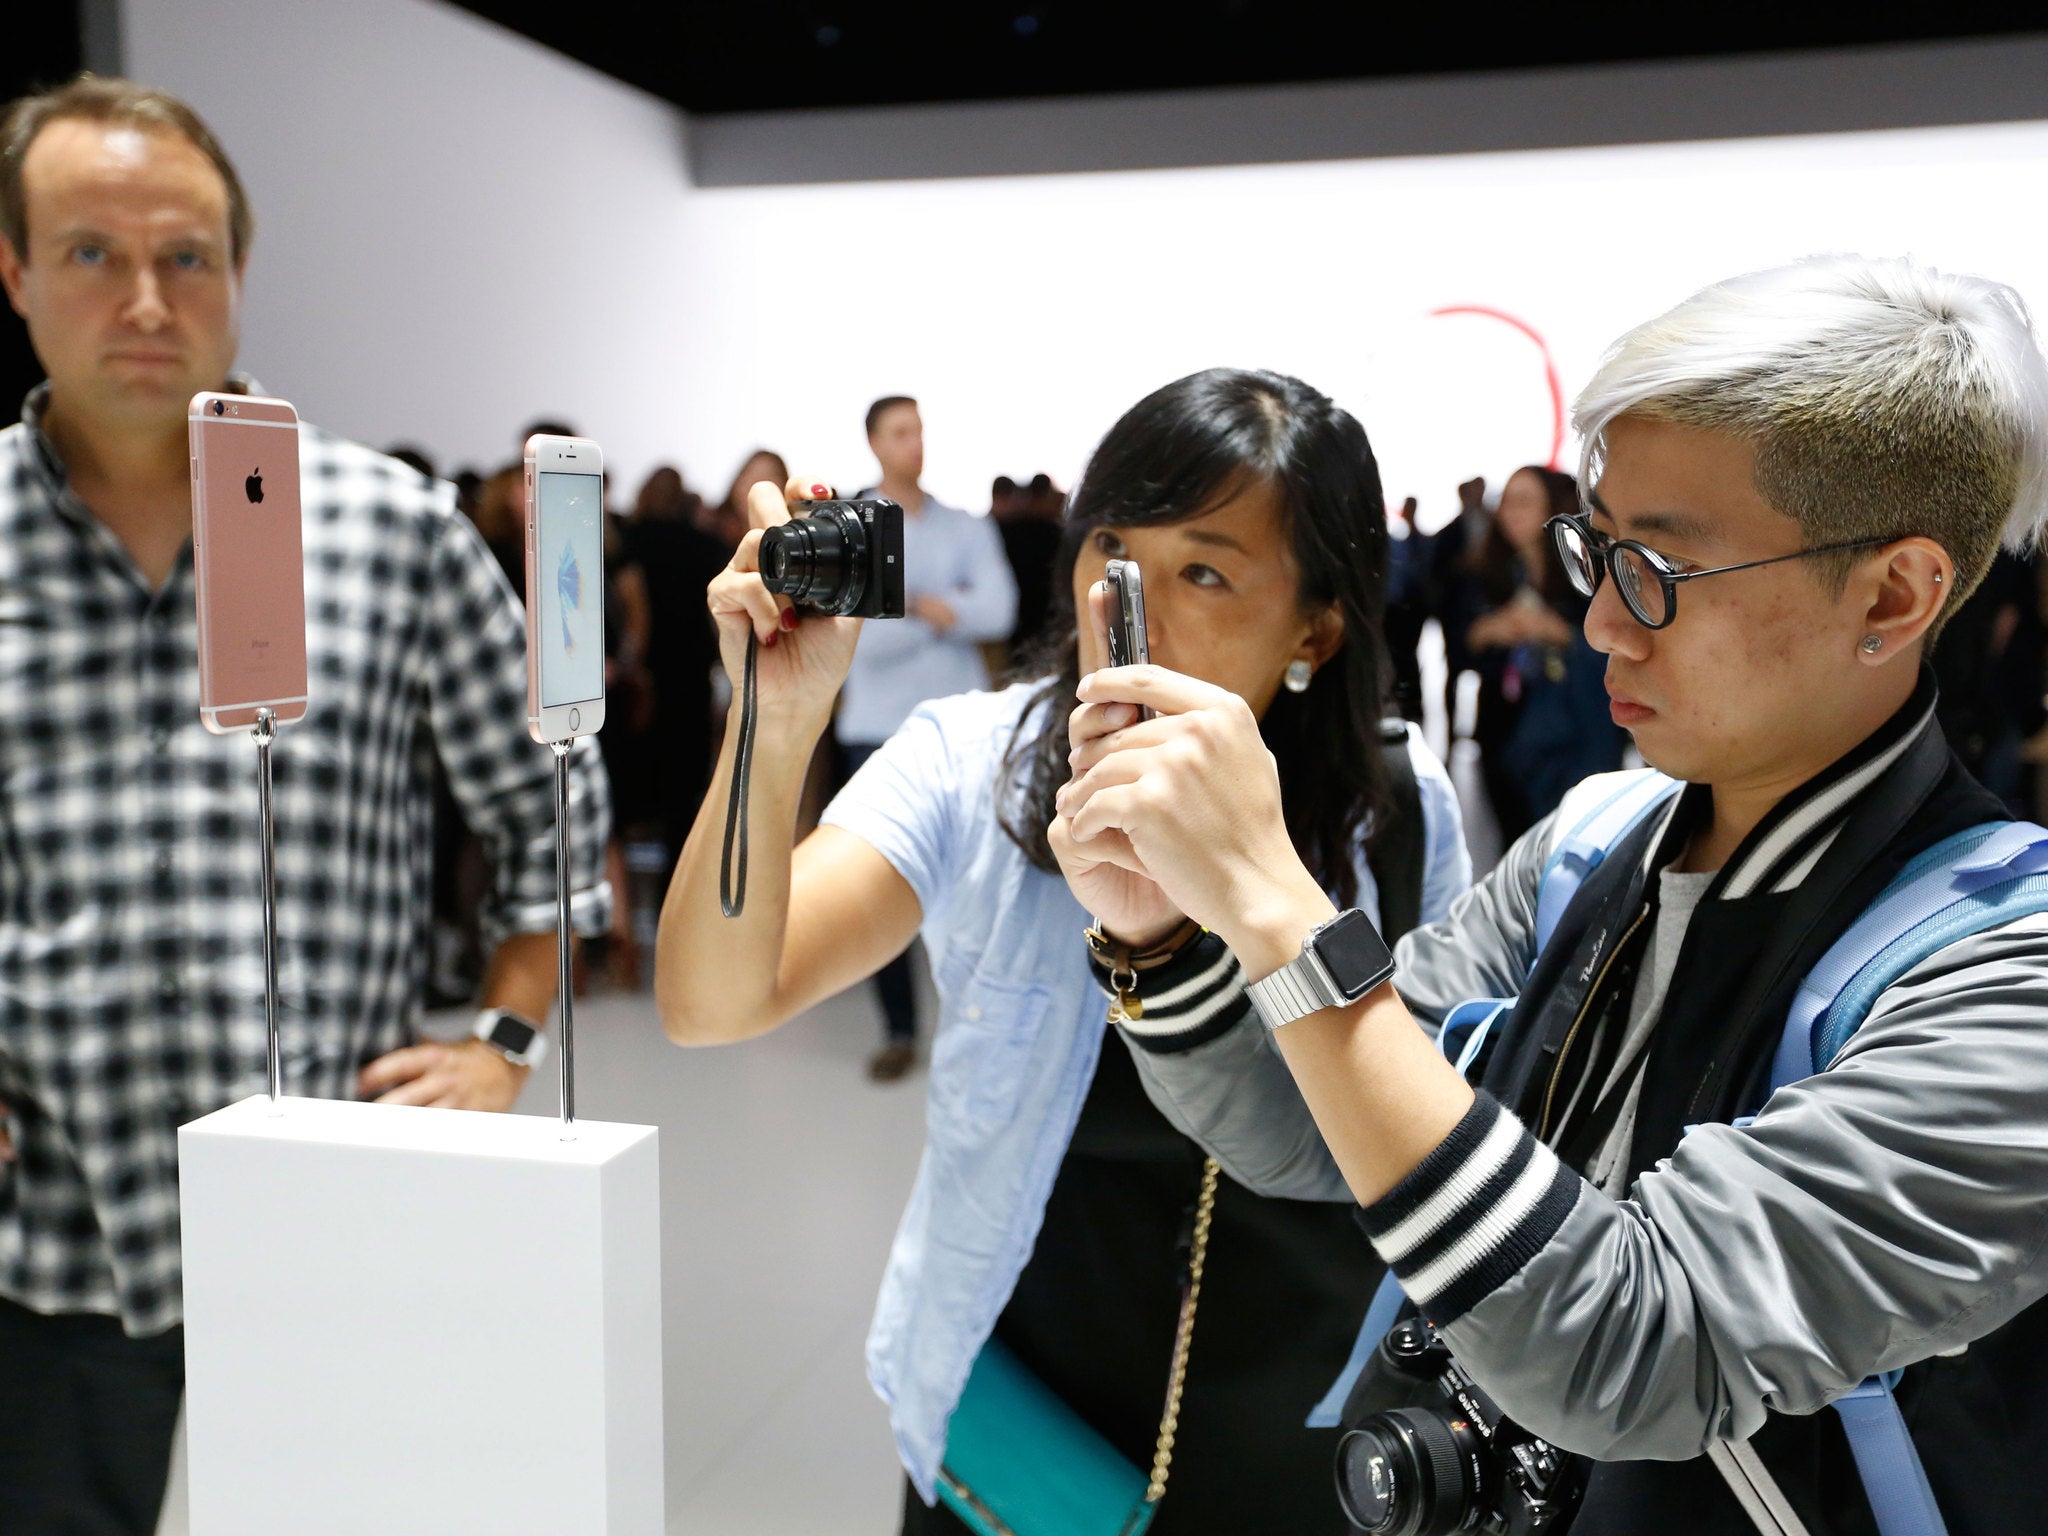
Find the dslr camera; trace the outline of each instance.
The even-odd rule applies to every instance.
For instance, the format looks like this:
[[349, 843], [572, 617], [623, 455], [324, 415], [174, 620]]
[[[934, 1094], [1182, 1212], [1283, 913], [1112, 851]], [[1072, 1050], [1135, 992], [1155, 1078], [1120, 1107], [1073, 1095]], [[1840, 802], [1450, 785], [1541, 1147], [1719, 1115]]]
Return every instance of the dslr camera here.
[[1579, 1458], [1527, 1433], [1505, 1416], [1455, 1360], [1433, 1326], [1418, 1316], [1399, 1321], [1382, 1341], [1350, 1405], [1368, 1410], [1339, 1444], [1336, 1475], [1340, 1502], [1352, 1523], [1375, 1536], [1443, 1536], [1466, 1532], [1512, 1536], [1563, 1529], [1584, 1492], [1585, 1465]]
[[901, 618], [905, 613], [903, 509], [885, 498], [804, 503], [788, 522], [766, 529], [760, 542], [758, 563], [762, 582], [771, 591], [789, 596], [796, 607], [821, 614], [867, 618]]

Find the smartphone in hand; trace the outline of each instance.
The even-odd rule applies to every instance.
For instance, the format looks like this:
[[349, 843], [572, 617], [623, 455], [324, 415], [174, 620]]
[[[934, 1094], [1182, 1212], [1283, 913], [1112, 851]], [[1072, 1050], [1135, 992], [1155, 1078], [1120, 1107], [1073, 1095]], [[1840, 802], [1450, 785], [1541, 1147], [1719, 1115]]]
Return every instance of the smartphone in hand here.
[[272, 710], [280, 724], [296, 721], [307, 713], [308, 687], [298, 416], [284, 400], [202, 391], [188, 406], [201, 718], [209, 732], [228, 734], [254, 726], [260, 709]]
[[[1112, 559], [1107, 562], [1104, 579], [1108, 594], [1107, 635], [1109, 661], [1112, 667], [1149, 663], [1149, 643], [1141, 571], [1136, 561]], [[1151, 718], [1155, 711], [1141, 707], [1140, 718]]]
[[549, 744], [597, 734], [605, 720], [605, 605], [603, 457], [598, 445], [587, 439], [539, 435], [529, 438], [524, 452], [525, 540], [529, 733], [538, 742]]

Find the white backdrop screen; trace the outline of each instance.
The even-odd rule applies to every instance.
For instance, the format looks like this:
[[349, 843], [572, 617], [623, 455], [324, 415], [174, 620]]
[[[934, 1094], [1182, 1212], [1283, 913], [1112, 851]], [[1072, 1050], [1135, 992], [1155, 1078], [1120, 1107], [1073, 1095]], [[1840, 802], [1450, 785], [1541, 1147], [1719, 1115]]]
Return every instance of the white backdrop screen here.
[[2010, 282], [2037, 305], [2048, 305], [2048, 257], [2035, 190], [2048, 184], [2048, 123], [1739, 141], [1182, 171], [691, 192], [678, 274], [688, 339], [678, 448], [695, 478], [718, 483], [757, 440], [781, 449], [797, 470], [851, 483], [873, 472], [859, 429], [866, 401], [885, 392], [918, 395], [927, 426], [927, 484], [942, 497], [981, 507], [991, 476], [1047, 470], [1067, 484], [1102, 430], [1147, 390], [1191, 370], [1226, 363], [1297, 373], [1359, 414], [1377, 448], [1389, 498], [1418, 495], [1427, 527], [1453, 512], [1457, 481], [1551, 458], [1556, 424], [1547, 361], [1567, 402], [1615, 336], [1717, 278], [1817, 252], [1901, 253]]

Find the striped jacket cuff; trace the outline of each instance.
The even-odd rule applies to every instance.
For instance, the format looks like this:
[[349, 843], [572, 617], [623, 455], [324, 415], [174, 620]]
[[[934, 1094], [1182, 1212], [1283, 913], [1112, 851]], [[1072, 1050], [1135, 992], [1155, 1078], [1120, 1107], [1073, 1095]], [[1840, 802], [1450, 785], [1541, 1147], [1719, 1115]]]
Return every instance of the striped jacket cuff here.
[[1422, 1314], [1439, 1327], [1451, 1323], [1520, 1272], [1555, 1235], [1583, 1192], [1583, 1181], [1494, 1099], [1483, 1093], [1449, 1136], [1389, 1193], [1362, 1213], [1368, 1235]]
[[[1185, 1051], [1219, 1036], [1244, 1019], [1251, 1009], [1242, 968], [1220, 937], [1203, 931], [1167, 964], [1139, 974], [1137, 990], [1143, 1006], [1140, 1018], [1119, 1024], [1122, 1033], [1141, 1048], [1161, 1055]], [[1109, 970], [1091, 958], [1091, 971], [1106, 1000], [1114, 999]]]

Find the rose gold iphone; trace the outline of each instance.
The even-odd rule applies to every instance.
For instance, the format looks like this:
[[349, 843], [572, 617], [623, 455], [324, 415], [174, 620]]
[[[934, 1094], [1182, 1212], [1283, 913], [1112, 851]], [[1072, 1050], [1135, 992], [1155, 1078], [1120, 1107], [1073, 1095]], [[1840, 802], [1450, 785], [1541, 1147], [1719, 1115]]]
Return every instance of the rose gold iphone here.
[[279, 723], [297, 721], [307, 712], [308, 686], [298, 416], [287, 401], [204, 391], [193, 398], [188, 413], [192, 479], [193, 531], [202, 722], [214, 733], [225, 734], [254, 726], [260, 709], [273, 710]]
[[528, 715], [530, 735], [538, 742], [555, 743], [598, 733], [605, 719], [603, 458], [598, 445], [586, 439], [535, 435], [525, 447], [525, 546], [528, 623]]

